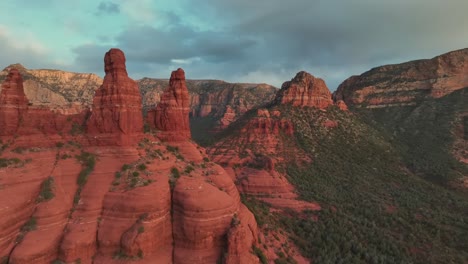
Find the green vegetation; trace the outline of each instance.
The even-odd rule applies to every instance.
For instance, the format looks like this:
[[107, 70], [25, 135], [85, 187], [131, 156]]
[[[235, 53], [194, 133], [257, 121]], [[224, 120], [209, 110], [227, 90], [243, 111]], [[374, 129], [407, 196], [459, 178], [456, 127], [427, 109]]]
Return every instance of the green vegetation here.
[[207, 131], [211, 131], [215, 128], [217, 124], [217, 120], [213, 117], [192, 117], [194, 118], [190, 118], [190, 126], [192, 138], [195, 141], [199, 144], [203, 146], [212, 145], [215, 141], [215, 139], [212, 134], [208, 133], [207, 132]]
[[184, 159], [184, 158], [179, 152], [179, 148], [174, 146], [168, 145], [167, 144], [166, 148], [168, 151], [174, 154], [176, 158], [183, 161]]
[[[404, 171], [398, 152], [387, 142], [385, 137], [357, 119], [343, 112], [334, 110], [324, 113], [310, 109], [303, 109], [291, 111], [283, 110], [295, 125], [297, 144], [314, 159], [310, 164], [290, 163], [286, 168], [290, 181], [294, 184], [302, 199], [319, 202], [324, 209], [314, 215], [320, 220], [314, 221], [311, 212], [306, 213], [306, 217], [282, 217], [281, 221], [284, 227], [294, 234], [293, 239], [306, 256], [320, 263], [340, 262], [347, 263], [459, 263], [468, 258], [468, 251], [464, 245], [468, 245], [467, 214], [468, 203], [467, 199]], [[326, 117], [339, 122], [339, 126], [329, 131], [318, 124]]]
[[81, 154], [75, 157], [79, 160], [83, 167], [79, 174], [77, 182], [80, 187], [84, 185], [87, 181], [88, 177], [90, 174], [94, 169], [95, 164], [96, 160], [96, 156], [94, 154], [87, 152], [81, 152]]
[[6, 143], [4, 143], [1, 139], [0, 141], [0, 155], [1, 155], [3, 151], [7, 148], [8, 148], [9, 145]]
[[37, 199], [38, 204], [39, 203], [45, 201], [51, 200], [55, 196], [53, 192], [54, 178], [51, 176], [50, 176], [42, 182], [40, 191], [39, 196]]
[[[406, 165], [410, 170], [427, 179], [441, 184], [445, 184], [450, 181], [463, 175], [468, 175], [468, 166], [457, 161], [450, 152], [454, 141], [453, 128], [458, 125], [466, 127], [467, 118], [460, 120], [460, 124], [455, 124], [458, 113], [468, 112], [468, 87], [438, 99], [428, 99], [416, 106], [408, 106], [392, 107], [373, 109], [359, 109], [358, 112], [366, 122], [377, 129], [386, 136], [386, 139], [394, 145], [402, 157]], [[468, 129], [464, 129], [467, 134]]]
[[144, 164], [139, 164], [137, 167], [138, 170], [143, 171], [147, 169], [147, 166]]
[[138, 233], [140, 234], [144, 232], [145, 230], [144, 226], [139, 226], [138, 229]]
[[31, 231], [36, 230], [37, 226], [37, 221], [35, 217], [31, 217], [21, 228], [19, 233], [16, 239], [16, 243], [20, 243], [24, 238], [25, 234]]
[[254, 254], [258, 256], [260, 260], [260, 263], [264, 264], [268, 264], [268, 260], [264, 254], [262, 250], [257, 247], [253, 245], [252, 248], [252, 249], [254, 253]]
[[190, 172], [191, 172], [196, 169], [191, 165], [187, 165], [184, 171], [185, 173], [190, 174]]
[[85, 133], [84, 132], [84, 128], [83, 125], [78, 124], [80, 123], [74, 122], [73, 121], [72, 126], [70, 132], [71, 135], [75, 136], [81, 134]]
[[170, 152], [175, 153], [179, 151], [179, 148], [174, 146], [168, 145], [167, 145], [166, 149]]
[[62, 148], [64, 145], [64, 143], [62, 142], [57, 142], [56, 145], [57, 148]]
[[36, 230], [37, 226], [37, 221], [35, 217], [32, 217], [22, 226], [21, 231], [22, 232], [29, 232], [35, 230]]
[[180, 177], [180, 173], [178, 169], [176, 167], [172, 167], [171, 170], [171, 176], [175, 178], [179, 178]]
[[171, 173], [169, 179], [169, 183], [171, 190], [173, 190], [176, 184], [178, 178], [180, 178], [180, 174], [179, 170], [175, 167], [172, 167], [171, 169]]
[[20, 154], [24, 153], [26, 150], [26, 148], [22, 147], [17, 147], [13, 149], [12, 148], [12, 152], [14, 152]]
[[82, 189], [86, 183], [88, 179], [89, 176], [94, 169], [94, 168], [96, 161], [96, 157], [94, 154], [87, 152], [81, 152], [80, 155], [76, 155], [77, 160], [81, 163], [82, 167], [82, 169], [79, 174], [77, 180], [78, 188], [75, 194], [74, 198], [74, 202], [75, 206], [79, 202]]
[[125, 164], [123, 165], [121, 170], [124, 171], [126, 171], [131, 168], [131, 166], [127, 164]]
[[12, 165], [16, 167], [20, 166], [22, 162], [20, 159], [16, 158], [0, 158], [0, 168], [7, 167]]
[[[247, 205], [264, 231], [282, 228], [287, 231], [305, 256], [317, 263], [462, 263], [468, 258], [468, 216], [467, 212], [468, 202], [466, 195], [460, 194], [420, 177], [432, 171], [429, 167], [424, 170], [406, 170], [408, 153], [418, 156], [412, 158], [422, 160], [422, 152], [419, 154], [399, 143], [400, 138], [390, 138], [387, 133], [376, 124], [369, 126], [369, 119], [361, 120], [360, 116], [342, 112], [335, 108], [329, 109], [325, 112], [309, 108], [295, 108], [288, 106], [276, 106], [285, 118], [293, 122], [295, 133], [294, 137], [284, 136], [283, 140], [295, 154], [298, 148], [307, 155], [312, 162], [305, 160], [301, 161], [300, 156], [296, 155], [296, 161], [290, 160], [291, 152], [279, 153], [288, 162], [276, 165], [276, 170], [286, 172], [289, 180], [295, 187], [301, 199], [320, 203], [322, 211], [306, 211], [299, 213], [291, 211], [281, 214], [269, 212], [269, 205], [251, 197], [242, 196], [242, 202]], [[395, 133], [410, 133], [411, 126], [420, 126], [417, 133], [428, 141], [424, 144], [415, 135], [412, 139], [427, 147], [433, 141], [444, 142], [448, 138], [436, 139], [431, 137], [429, 132], [425, 133], [422, 129], [428, 122], [417, 125], [417, 121], [413, 120], [404, 126], [409, 130]], [[247, 121], [241, 119], [223, 136], [234, 137], [239, 135], [238, 128]], [[328, 128], [322, 125], [325, 120], [335, 120], [339, 125], [334, 128]], [[444, 154], [428, 153], [427, 156], [436, 155], [444, 156], [442, 162], [447, 161], [448, 152], [446, 148]], [[450, 169], [459, 172], [461, 168], [449, 162]], [[286, 259], [281, 257], [275, 262], [283, 264]], [[448, 129], [441, 126], [441, 131], [433, 133], [442, 137], [442, 129]], [[435, 157], [433, 163], [441, 163]], [[437, 174], [445, 175], [442, 170]], [[440, 121], [443, 117], [435, 117]], [[436, 152], [441, 149], [432, 149]]]

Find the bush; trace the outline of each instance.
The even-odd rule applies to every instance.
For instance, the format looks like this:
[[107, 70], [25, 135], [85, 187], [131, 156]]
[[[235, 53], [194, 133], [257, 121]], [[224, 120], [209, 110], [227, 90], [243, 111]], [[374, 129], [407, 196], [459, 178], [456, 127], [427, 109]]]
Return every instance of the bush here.
[[54, 180], [51, 176], [42, 182], [40, 191], [39, 196], [37, 200], [37, 202], [41, 202], [50, 200], [55, 197], [54, 196], [53, 190]]
[[268, 264], [268, 260], [264, 254], [262, 250], [255, 246], [252, 247], [254, 253], [259, 257], [261, 263], [264, 264]]
[[21, 230], [23, 232], [27, 232], [31, 231], [36, 230], [37, 226], [37, 221], [35, 217], [31, 217], [22, 227]]
[[129, 170], [131, 166], [129, 164], [125, 164], [123, 165], [121, 170], [124, 171], [128, 170], [128, 168]]
[[185, 173], [189, 173], [193, 171], [195, 168], [193, 166], [189, 165], [187, 165], [184, 171]]
[[144, 232], [145, 230], [144, 226], [139, 226], [138, 229], [138, 233], [140, 234]]
[[147, 169], [147, 166], [144, 164], [139, 164], [137, 167], [138, 170], [143, 171]]
[[169, 145], [165, 148], [170, 152], [171, 152], [175, 153], [179, 151], [179, 148], [174, 146]]
[[70, 134], [74, 136], [79, 134], [83, 134], [84, 132], [84, 130], [83, 126], [76, 122], [75, 121], [72, 125], [72, 127], [70, 131]]
[[171, 176], [177, 179], [178, 178], [180, 177], [180, 173], [178, 169], [176, 167], [172, 167], [171, 170]]

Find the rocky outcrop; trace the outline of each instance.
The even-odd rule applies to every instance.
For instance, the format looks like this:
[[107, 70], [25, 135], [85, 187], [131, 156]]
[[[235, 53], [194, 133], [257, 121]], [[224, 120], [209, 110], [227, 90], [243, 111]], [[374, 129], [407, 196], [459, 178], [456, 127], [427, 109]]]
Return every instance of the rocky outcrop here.
[[3, 71], [0, 71], [0, 81], [4, 80], [8, 74], [9, 70], [13, 68], [18, 69], [23, 78], [24, 91], [30, 103], [36, 106], [46, 106], [49, 108], [66, 107], [71, 103], [77, 103], [85, 107], [91, 106], [95, 90], [97, 90], [102, 83], [102, 78], [94, 74], [88, 73], [77, 73], [58, 70], [38, 69], [27, 69], [20, 64], [8, 65]]
[[316, 78], [310, 74], [304, 71], [301, 71], [290, 81], [285, 82], [276, 96], [275, 102], [281, 104], [290, 104], [294, 106], [308, 106], [323, 109], [328, 107], [333, 104], [332, 96], [324, 81], [320, 78]]
[[28, 101], [25, 95], [23, 87], [23, 81], [18, 69], [12, 68], [9, 73], [2, 85], [2, 90], [0, 94], [0, 135], [14, 135], [18, 131], [20, 123], [23, 121], [23, 116], [27, 110], [28, 106]]
[[185, 72], [180, 68], [177, 70], [172, 72], [169, 85], [161, 97], [161, 100], [155, 109], [148, 112], [148, 121], [151, 127], [153, 127], [160, 131], [158, 137], [165, 141], [183, 141], [188, 139], [191, 137], [189, 119], [189, 96], [185, 81]]
[[[70, 107], [59, 109], [50, 109], [39, 106], [31, 106], [24, 92], [23, 84], [23, 80], [19, 70], [15, 68], [11, 68], [9, 74], [2, 85], [2, 90], [0, 96], [0, 135], [8, 139], [12, 137], [25, 136], [31, 136], [28, 138], [19, 138], [17, 142], [26, 141], [37, 141], [33, 144], [42, 144], [51, 145], [55, 144], [49, 136], [63, 134], [69, 134], [73, 126], [82, 124], [86, 115], [86, 110], [79, 107]], [[33, 135], [38, 136], [32, 140]], [[31, 143], [24, 142], [26, 145]], [[49, 139], [44, 138], [49, 137]]]
[[341, 110], [343, 111], [347, 111], [348, 110], [348, 106], [346, 104], [343, 100], [338, 100], [336, 103], [337, 107]]
[[342, 100], [348, 105], [371, 108], [393, 106], [418, 104], [416, 103], [427, 98], [438, 98], [460, 89], [468, 87], [468, 49], [463, 49], [444, 54], [431, 59], [412, 61], [404, 63], [392, 65], [388, 65], [375, 68], [358, 76], [353, 76], [344, 81], [338, 88], [334, 96], [338, 100]]
[[129, 78], [126, 70], [124, 53], [118, 49], [111, 49], [105, 54], [104, 61], [106, 74], [102, 85], [96, 92], [94, 99], [90, 117], [87, 122], [87, 132], [91, 135], [96, 137], [110, 135], [119, 137], [118, 143], [126, 144], [126, 136], [134, 134], [142, 133], [143, 129], [142, 104], [141, 96], [136, 82]]

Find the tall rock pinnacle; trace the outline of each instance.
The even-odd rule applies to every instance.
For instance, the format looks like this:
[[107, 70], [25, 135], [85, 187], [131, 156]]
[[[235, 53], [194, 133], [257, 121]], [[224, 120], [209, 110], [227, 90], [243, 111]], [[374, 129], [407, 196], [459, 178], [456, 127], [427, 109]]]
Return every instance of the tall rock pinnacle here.
[[17, 130], [22, 119], [23, 114], [27, 110], [28, 106], [28, 101], [24, 92], [22, 76], [16, 68], [11, 68], [5, 80], [2, 85], [2, 90], [0, 94], [0, 135], [13, 135]]
[[104, 61], [105, 65], [104, 69], [106, 74], [102, 85], [96, 92], [93, 102], [92, 113], [87, 123], [88, 134], [124, 134], [141, 133], [143, 128], [142, 105], [142, 101], [138, 86], [136, 82], [128, 77], [125, 64], [125, 55], [120, 49], [112, 48], [105, 54]]
[[277, 93], [275, 101], [276, 103], [285, 104], [291, 104], [294, 106], [305, 106], [316, 107], [322, 109], [334, 104], [333, 103], [332, 96], [324, 81], [320, 78], [316, 78], [310, 74], [304, 71], [301, 71], [290, 81], [285, 82], [282, 86], [281, 90]]
[[161, 97], [161, 101], [157, 106], [155, 110], [149, 111], [148, 118], [150, 125], [161, 131], [158, 136], [163, 140], [168, 141], [182, 141], [191, 138], [189, 121], [190, 103], [188, 91], [185, 80], [185, 72], [180, 68], [172, 72], [169, 85]]

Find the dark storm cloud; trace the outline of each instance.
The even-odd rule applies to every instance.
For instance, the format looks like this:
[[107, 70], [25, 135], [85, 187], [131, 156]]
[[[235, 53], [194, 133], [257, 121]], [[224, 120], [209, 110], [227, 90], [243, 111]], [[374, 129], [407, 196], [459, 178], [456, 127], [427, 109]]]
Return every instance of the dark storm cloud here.
[[97, 8], [98, 10], [96, 14], [116, 14], [120, 13], [120, 9], [119, 5], [112, 2], [107, 1], [103, 1], [101, 2], [100, 2]]
[[[468, 47], [468, 0], [397, 0], [391, 1], [357, 0], [353, 1], [337, 0], [322, 1], [314, 0], [255, 0], [208, 0], [203, 1], [188, 1], [185, 7], [186, 12], [200, 21], [212, 21], [215, 26], [208, 30], [199, 29], [189, 23], [183, 23], [182, 14], [176, 15], [172, 14], [174, 20], [168, 29], [162, 29], [146, 26], [131, 28], [121, 33], [118, 39], [118, 46], [126, 52], [128, 62], [140, 71], [137, 75], [158, 75], [163, 77], [168, 74], [153, 71], [167, 71], [168, 67], [187, 62], [183, 67], [195, 78], [208, 78], [213, 77], [234, 81], [248, 81], [269, 82], [278, 85], [294, 76], [297, 71], [306, 70], [317, 76], [324, 78], [332, 90], [342, 81], [353, 74], [357, 74], [376, 66], [422, 58], [429, 58], [451, 50]], [[91, 62], [91, 58], [86, 59], [81, 49], [77, 49], [78, 57], [83, 63]]]

